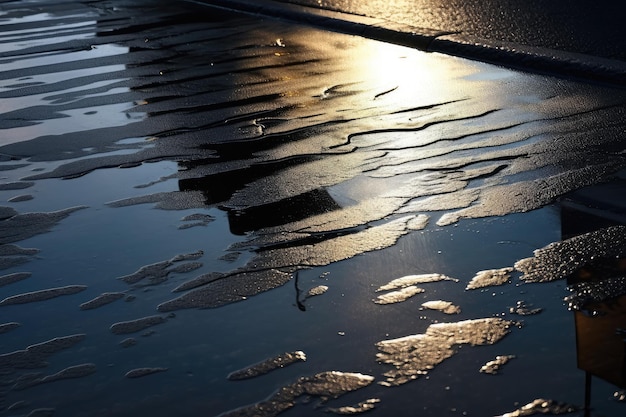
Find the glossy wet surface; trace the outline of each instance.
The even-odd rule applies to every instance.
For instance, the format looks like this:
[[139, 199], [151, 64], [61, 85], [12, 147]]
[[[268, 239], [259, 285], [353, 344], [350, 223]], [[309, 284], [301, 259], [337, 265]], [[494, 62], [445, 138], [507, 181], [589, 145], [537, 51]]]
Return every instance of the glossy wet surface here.
[[[624, 256], [624, 228], [603, 229], [547, 247], [562, 238], [559, 198], [570, 191], [623, 174], [625, 92], [513, 72], [496, 67], [299, 26], [241, 16], [183, 3], [115, 0], [106, 2], [6, 2], [0, 14], [0, 198], [0, 310], [0, 404], [6, 415], [26, 415], [34, 410], [57, 415], [316, 415], [327, 412], [390, 415], [406, 409], [421, 415], [500, 415], [527, 407], [573, 410], [584, 404], [584, 373], [577, 368], [574, 318], [564, 302], [567, 276], [592, 259]], [[598, 380], [593, 399], [596, 416], [622, 413], [625, 405], [612, 398], [617, 388]], [[515, 356], [494, 375], [479, 370], [495, 358]], [[623, 286], [615, 276], [609, 294], [617, 295]]]
[[583, 1], [571, 1], [559, 0], [548, 2], [537, 0], [528, 0], [521, 2], [513, 0], [484, 0], [479, 3], [461, 0], [398, 0], [391, 2], [376, 0], [361, 1], [353, 0], [277, 0], [282, 2], [294, 3], [371, 16], [414, 26], [441, 30], [499, 42], [513, 42], [519, 44], [587, 54], [621, 60], [626, 60], [623, 38], [621, 34], [622, 16], [626, 10], [623, 4], [612, 2], [593, 4]]

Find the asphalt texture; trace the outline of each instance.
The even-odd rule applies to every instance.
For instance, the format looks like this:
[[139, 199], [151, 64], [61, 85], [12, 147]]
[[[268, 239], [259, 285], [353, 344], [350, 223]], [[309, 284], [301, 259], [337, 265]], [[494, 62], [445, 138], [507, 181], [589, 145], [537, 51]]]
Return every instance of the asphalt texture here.
[[473, 2], [458, 0], [444, 3], [432, 0], [406, 0], [389, 3], [380, 0], [364, 2], [345, 0], [328, 1], [306, 0], [191, 0], [235, 10], [306, 23], [337, 31], [359, 35], [434, 52], [439, 52], [530, 71], [607, 83], [620, 86], [626, 85], [626, 41], [623, 36], [622, 22], [626, 5], [615, 2], [604, 4], [592, 3], [580, 0], [573, 3], [564, 1], [544, 2], [540, 0], [524, 1], [494, 1]]
[[[460, 35], [376, 18], [276, 2], [220, 0], [221, 9], [179, 0], [3, 0], [0, 12], [0, 415], [117, 416], [321, 417], [357, 409], [373, 417], [416, 415], [421, 417], [559, 414], [582, 417], [586, 368], [579, 366], [575, 323], [563, 300], [567, 295], [584, 308], [587, 294], [599, 299], [625, 294], [623, 260], [626, 256], [626, 230], [622, 227], [626, 176], [626, 90], [525, 72], [430, 51], [460, 44]], [[591, 402], [593, 417], [624, 415], [626, 393], [596, 375]], [[605, 340], [622, 349], [609, 356], [611, 370], [621, 369], [624, 337], [607, 326], [606, 333], [586, 332], [590, 339]], [[580, 267], [580, 278], [596, 271], [607, 283], [573, 293], [566, 288], [570, 274]], [[496, 377], [480, 369], [493, 369], [494, 358], [515, 356]], [[236, 5], [247, 14], [223, 11]]]
[[620, 60], [626, 60], [626, 40], [624, 36], [623, 19], [626, 14], [626, 3], [618, 2], [577, 0], [573, 1], [559, 0], [552, 1], [536, 0], [491, 0], [477, 1], [459, 0], [441, 1], [433, 0], [369, 1], [339, 0], [325, 1], [309, 0], [277, 0], [283, 2], [300, 4], [374, 17], [379, 17], [396, 22], [443, 31], [447, 31], [488, 40], [509, 42], [527, 46], [540, 47], [579, 53]]

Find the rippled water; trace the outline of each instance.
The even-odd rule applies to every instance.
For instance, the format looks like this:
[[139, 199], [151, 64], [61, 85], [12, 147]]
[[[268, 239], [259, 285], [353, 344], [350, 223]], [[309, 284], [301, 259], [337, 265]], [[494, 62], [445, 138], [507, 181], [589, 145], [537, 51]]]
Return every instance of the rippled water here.
[[[0, 209], [0, 406], [5, 414], [52, 413], [59, 415], [297, 415], [355, 412], [389, 415], [405, 409], [423, 415], [501, 415], [524, 406], [558, 409], [583, 405], [584, 373], [577, 368], [574, 318], [563, 302], [567, 277], [592, 258], [623, 255], [623, 229], [613, 228], [547, 247], [562, 238], [559, 198], [573, 190], [624, 175], [624, 92], [572, 83], [279, 22], [230, 14], [210, 8], [153, 1], [114, 0], [106, 2], [4, 2], [0, 21], [0, 196], [5, 202]], [[625, 406], [609, 398], [616, 389], [598, 379], [593, 403], [599, 415], [613, 415]], [[395, 341], [418, 340], [436, 355], [411, 362], [394, 356]], [[514, 358], [493, 375], [479, 371], [496, 357]], [[253, 374], [238, 381], [228, 375]], [[550, 277], [529, 279], [548, 270]]]

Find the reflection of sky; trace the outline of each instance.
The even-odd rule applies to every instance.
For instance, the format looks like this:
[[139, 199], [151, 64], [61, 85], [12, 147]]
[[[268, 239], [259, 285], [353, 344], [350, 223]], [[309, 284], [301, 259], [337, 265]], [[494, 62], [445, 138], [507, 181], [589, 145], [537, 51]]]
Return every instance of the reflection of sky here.
[[[122, 126], [142, 120], [145, 114], [129, 111], [136, 106], [134, 102], [118, 102], [112, 97], [130, 92], [130, 87], [120, 85], [129, 80], [118, 76], [127, 68], [124, 64], [94, 65], [89, 60], [120, 57], [129, 53], [129, 47], [115, 44], [94, 45], [88, 50], [63, 49], [54, 47], [75, 40], [95, 38], [96, 20], [76, 23], [65, 23], [39, 28], [4, 32], [0, 38], [5, 52], [14, 51], [47, 46], [51, 52], [41, 52], [29, 53], [1, 64], [4, 71], [17, 70], [18, 77], [1, 80], [0, 90], [5, 96], [0, 103], [0, 109], [6, 121], [15, 120], [16, 127], [1, 129], [2, 145], [26, 141], [42, 136], [59, 135], [108, 127]], [[16, 22], [47, 20], [55, 18], [45, 14], [10, 20]], [[77, 69], [68, 69], [63, 65], [70, 63], [75, 67], [86, 67]], [[88, 99], [90, 104], [82, 108], [81, 102]], [[101, 104], [93, 104], [95, 98], [102, 98]]]
[[124, 111], [134, 108], [134, 103], [120, 103], [68, 110], [55, 113], [56, 118], [36, 121], [34, 125], [10, 129], [3, 133], [3, 143], [8, 144], [33, 139], [41, 136], [56, 135], [67, 133], [91, 130], [101, 128], [105, 128], [125, 125], [139, 121], [143, 119], [143, 113], [128, 113]]

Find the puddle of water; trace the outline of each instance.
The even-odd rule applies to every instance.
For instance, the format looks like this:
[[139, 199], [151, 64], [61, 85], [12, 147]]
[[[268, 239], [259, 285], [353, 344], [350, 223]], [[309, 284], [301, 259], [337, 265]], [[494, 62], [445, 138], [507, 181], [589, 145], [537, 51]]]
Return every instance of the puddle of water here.
[[[2, 354], [45, 342], [64, 345], [52, 354], [42, 375], [24, 378], [37, 385], [21, 390], [0, 390], [12, 402], [27, 400], [30, 408], [52, 406], [62, 415], [171, 415], [173, 407], [182, 415], [227, 413], [254, 404], [239, 413], [253, 416], [263, 405], [299, 417], [351, 409], [392, 416], [411, 410], [421, 415], [442, 416], [454, 411], [496, 416], [542, 397], [581, 405], [582, 373], [576, 368], [575, 325], [563, 302], [566, 282], [526, 283], [511, 266], [561, 237], [560, 212], [550, 204], [566, 190], [602, 179], [624, 164], [614, 141], [622, 131], [623, 94], [506, 71], [489, 66], [338, 35], [218, 13], [194, 16], [189, 10], [155, 8], [143, 14], [115, 2], [105, 11], [120, 19], [96, 23], [117, 43], [62, 56], [44, 53], [24, 62], [33, 68], [32, 79], [13, 72], [4, 94], [24, 93], [13, 106], [26, 112], [45, 103], [40, 125], [11, 128], [2, 143], [0, 217], [22, 221], [30, 237], [2, 246], [2, 261], [19, 257], [24, 263], [4, 268], [0, 299], [48, 289], [49, 299], [1, 306], [5, 320]], [[402, 352], [379, 363], [379, 348], [407, 338], [435, 340], [429, 345], [436, 354], [420, 366], [407, 366]], [[501, 355], [516, 355], [495, 377], [480, 372], [481, 367]], [[243, 381], [229, 381], [227, 376], [242, 369], [260, 375]], [[11, 379], [29, 372], [10, 360]], [[381, 306], [377, 298], [402, 290], [392, 302]], [[322, 407], [304, 397], [329, 397]], [[159, 24], [130, 24], [148, 17]], [[473, 385], [495, 395], [477, 396]], [[615, 411], [615, 404], [603, 402], [598, 407]], [[83, 78], [68, 86], [62, 78]], [[75, 373], [75, 381], [57, 381]], [[476, 326], [478, 338], [466, 336]]]

